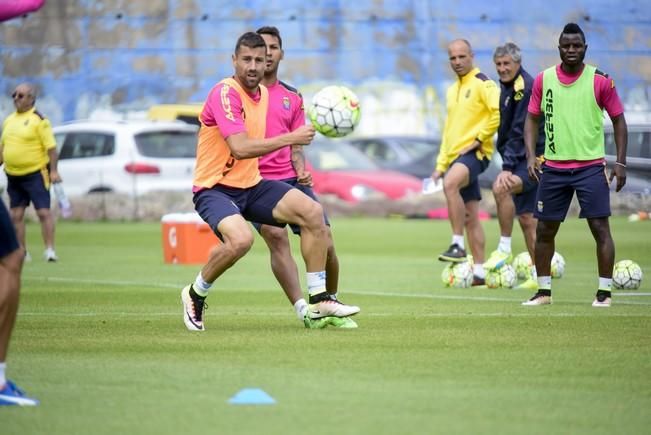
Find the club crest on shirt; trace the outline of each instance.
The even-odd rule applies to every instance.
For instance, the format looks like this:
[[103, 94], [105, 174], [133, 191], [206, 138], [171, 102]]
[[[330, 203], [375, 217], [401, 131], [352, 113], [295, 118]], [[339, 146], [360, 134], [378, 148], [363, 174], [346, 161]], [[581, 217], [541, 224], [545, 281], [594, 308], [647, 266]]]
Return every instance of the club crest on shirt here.
[[524, 92], [519, 90], [514, 95], [514, 99], [515, 101], [519, 101], [523, 98], [524, 94]]
[[290, 101], [288, 97], [286, 96], [284, 97], [283, 98], [283, 106], [285, 110], [289, 110], [290, 108]]
[[471, 91], [472, 90], [468, 89], [465, 95], [465, 98], [468, 99], [470, 97]]

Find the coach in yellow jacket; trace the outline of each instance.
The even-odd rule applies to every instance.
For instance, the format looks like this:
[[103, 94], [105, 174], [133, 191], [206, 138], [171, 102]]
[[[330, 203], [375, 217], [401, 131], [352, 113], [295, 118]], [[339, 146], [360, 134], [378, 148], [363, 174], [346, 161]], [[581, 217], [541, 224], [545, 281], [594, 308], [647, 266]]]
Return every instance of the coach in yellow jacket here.
[[478, 177], [487, 168], [494, 150], [493, 137], [499, 125], [500, 120], [499, 105], [499, 87], [478, 69], [473, 64], [473, 53], [470, 43], [462, 38], [451, 42], [448, 47], [450, 64], [457, 76], [457, 81], [447, 90], [447, 117], [444, 128], [441, 146], [432, 178], [435, 182], [442, 176], [452, 233], [452, 242], [449, 248], [439, 256], [439, 261], [462, 262], [467, 261], [463, 231], [465, 226], [471, 251], [474, 259], [474, 274], [473, 285], [483, 285], [485, 276], [483, 268], [485, 237], [479, 219], [479, 201], [481, 197]]
[[5, 119], [0, 140], [0, 164], [4, 163], [4, 167], [8, 180], [7, 190], [10, 201], [10, 214], [15, 227], [20, 244], [25, 248], [25, 228], [24, 217], [27, 206], [32, 202], [40, 221], [45, 248], [44, 257], [46, 261], [58, 261], [54, 248], [54, 218], [50, 210], [50, 184], [61, 181], [57, 168], [57, 157], [56, 144], [51, 127], [50, 121], [34, 108], [36, 97], [35, 89], [31, 84], [24, 83], [17, 86], [12, 94], [16, 111]]

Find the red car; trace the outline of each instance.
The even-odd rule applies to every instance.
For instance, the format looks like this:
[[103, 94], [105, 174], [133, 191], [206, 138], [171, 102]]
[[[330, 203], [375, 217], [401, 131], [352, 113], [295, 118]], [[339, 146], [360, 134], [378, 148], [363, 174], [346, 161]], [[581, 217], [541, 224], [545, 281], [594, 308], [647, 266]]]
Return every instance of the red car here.
[[318, 195], [335, 195], [342, 200], [354, 203], [372, 198], [381, 199], [385, 198], [396, 199], [406, 196], [420, 193], [422, 189], [422, 180], [406, 174], [380, 168], [364, 154], [344, 140], [325, 140], [316, 140], [304, 148], [308, 164], [308, 169], [312, 174], [314, 185], [313, 190]]

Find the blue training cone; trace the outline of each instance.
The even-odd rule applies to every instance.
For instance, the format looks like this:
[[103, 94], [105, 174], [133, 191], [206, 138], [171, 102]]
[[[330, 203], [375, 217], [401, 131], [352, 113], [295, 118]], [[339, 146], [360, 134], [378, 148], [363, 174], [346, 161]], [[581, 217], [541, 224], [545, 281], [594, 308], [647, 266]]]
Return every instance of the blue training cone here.
[[231, 404], [242, 405], [268, 405], [277, 403], [274, 398], [273, 398], [267, 393], [261, 389], [255, 388], [246, 388], [241, 390], [232, 397], [227, 401]]

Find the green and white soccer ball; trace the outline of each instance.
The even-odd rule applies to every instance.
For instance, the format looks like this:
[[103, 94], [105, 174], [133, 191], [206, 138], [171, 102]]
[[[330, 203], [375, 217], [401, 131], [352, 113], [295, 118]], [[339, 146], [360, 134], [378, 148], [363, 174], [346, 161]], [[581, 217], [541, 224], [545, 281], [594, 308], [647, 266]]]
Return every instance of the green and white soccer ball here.
[[563, 276], [565, 269], [565, 260], [563, 256], [558, 252], [554, 252], [551, 262], [551, 278], [560, 278]]
[[615, 289], [637, 289], [640, 287], [643, 276], [641, 267], [635, 262], [631, 260], [621, 260], [615, 264], [613, 271], [612, 281]]
[[511, 264], [505, 264], [498, 269], [495, 269], [487, 271], [485, 279], [486, 285], [489, 288], [500, 288], [498, 287], [512, 288], [516, 284], [517, 280], [517, 275], [515, 269]]
[[456, 263], [450, 263], [445, 266], [441, 274], [441, 278], [442, 282], [446, 287], [465, 288], [471, 287], [473, 279], [473, 268], [471, 263], [467, 261], [466, 262]]
[[517, 278], [523, 280], [531, 278], [531, 271], [533, 264], [529, 252], [525, 251], [518, 254], [513, 260], [512, 265], [516, 272]]
[[499, 270], [500, 274], [501, 286], [507, 288], [513, 288], [517, 281], [517, 273], [514, 267], [509, 264], [504, 264]]
[[499, 271], [499, 269], [491, 269], [486, 272], [485, 281], [486, 286], [489, 288], [499, 288], [501, 285], [501, 279]]
[[359, 99], [351, 90], [343, 86], [334, 85], [325, 87], [319, 91], [313, 96], [311, 104], [308, 109], [308, 116], [315, 129], [322, 134], [328, 137], [343, 137], [353, 132], [360, 120], [361, 113]]

